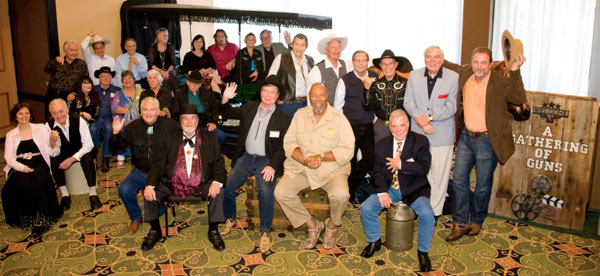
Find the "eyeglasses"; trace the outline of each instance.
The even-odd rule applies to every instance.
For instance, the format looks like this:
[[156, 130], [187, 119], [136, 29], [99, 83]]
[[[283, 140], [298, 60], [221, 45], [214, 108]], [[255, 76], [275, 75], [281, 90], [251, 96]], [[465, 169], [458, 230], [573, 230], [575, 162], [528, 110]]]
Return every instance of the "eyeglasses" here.
[[368, 59], [353, 59], [354, 62], [361, 63], [367, 63], [368, 61]]
[[394, 66], [395, 64], [395, 62], [383, 63], [384, 62], [380, 63], [380, 67], [381, 65], [382, 67], [384, 66], [388, 67], [386, 66]]

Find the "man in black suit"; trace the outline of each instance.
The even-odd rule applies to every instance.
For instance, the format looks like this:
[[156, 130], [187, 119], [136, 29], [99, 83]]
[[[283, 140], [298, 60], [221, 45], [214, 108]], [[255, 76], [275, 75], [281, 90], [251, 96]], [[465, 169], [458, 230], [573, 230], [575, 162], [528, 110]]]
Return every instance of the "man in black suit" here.
[[225, 235], [230, 232], [235, 223], [237, 189], [246, 182], [246, 177], [255, 174], [258, 191], [261, 239], [258, 247], [262, 253], [267, 253], [270, 248], [270, 230], [272, 226], [274, 207], [274, 187], [277, 177], [283, 174], [283, 163], [285, 159], [285, 152], [283, 148], [283, 139], [291, 121], [288, 115], [276, 104], [281, 88], [276, 76], [271, 75], [259, 87], [261, 102], [253, 101], [248, 102], [240, 108], [231, 108], [226, 102], [235, 96], [234, 89], [227, 89], [223, 96], [222, 103], [227, 115], [234, 118], [240, 118], [240, 128], [238, 142], [232, 161], [232, 169], [228, 177], [224, 198], [225, 227], [221, 233]]
[[179, 117], [183, 133], [177, 132], [161, 141], [148, 177], [144, 191], [145, 207], [145, 221], [150, 223], [151, 227], [141, 246], [142, 250], [151, 250], [162, 236], [159, 220], [159, 208], [168, 197], [172, 195], [184, 198], [188, 196], [193, 196], [207, 199], [209, 221], [208, 238], [216, 250], [223, 251], [225, 246], [218, 231], [218, 224], [224, 221], [222, 205], [223, 201], [222, 189], [227, 177], [224, 161], [218, 146], [217, 138], [211, 133], [197, 129], [198, 122], [197, 107], [192, 104], [185, 104]]
[[428, 139], [424, 136], [411, 131], [408, 117], [404, 110], [396, 109], [390, 115], [389, 128], [392, 135], [377, 142], [375, 149], [375, 160], [373, 189], [375, 193], [370, 196], [361, 206], [361, 217], [365, 231], [368, 244], [360, 256], [368, 258], [381, 248], [381, 233], [378, 216], [380, 211], [391, 206], [392, 202], [402, 201], [410, 206], [418, 216], [418, 227], [417, 246], [421, 272], [431, 271], [431, 265], [428, 255], [430, 248], [435, 224], [434, 213], [429, 201], [430, 187], [427, 176], [431, 163], [431, 157]]

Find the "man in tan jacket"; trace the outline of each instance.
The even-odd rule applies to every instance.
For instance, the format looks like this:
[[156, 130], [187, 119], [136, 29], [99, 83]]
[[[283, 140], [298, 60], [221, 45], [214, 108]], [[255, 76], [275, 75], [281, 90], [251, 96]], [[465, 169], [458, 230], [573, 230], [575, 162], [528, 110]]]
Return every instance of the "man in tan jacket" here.
[[[276, 187], [274, 193], [276, 199], [294, 228], [307, 225], [308, 231], [305, 247], [309, 249], [315, 246], [321, 232], [326, 228], [323, 246], [326, 250], [335, 247], [335, 238], [337, 227], [342, 224], [342, 216], [347, 206], [349, 198], [348, 184], [347, 180], [350, 173], [350, 161], [353, 156], [355, 139], [350, 124], [344, 115], [328, 104], [328, 92], [322, 84], [316, 82], [309, 91], [310, 106], [298, 109], [284, 138], [284, 147], [286, 158], [284, 165], [284, 174], [280, 182]], [[297, 194], [307, 187], [314, 189], [321, 188], [327, 192], [330, 204], [330, 217], [323, 223], [314, 219], [304, 207]]]

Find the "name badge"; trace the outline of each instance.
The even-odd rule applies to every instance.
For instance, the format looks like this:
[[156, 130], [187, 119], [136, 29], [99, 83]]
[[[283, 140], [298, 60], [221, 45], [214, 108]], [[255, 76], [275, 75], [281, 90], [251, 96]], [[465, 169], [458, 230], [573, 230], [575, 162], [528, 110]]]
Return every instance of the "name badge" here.
[[271, 138], [279, 138], [280, 136], [280, 131], [270, 131], [269, 136]]
[[110, 97], [113, 98], [115, 95], [115, 93], [110, 93]]

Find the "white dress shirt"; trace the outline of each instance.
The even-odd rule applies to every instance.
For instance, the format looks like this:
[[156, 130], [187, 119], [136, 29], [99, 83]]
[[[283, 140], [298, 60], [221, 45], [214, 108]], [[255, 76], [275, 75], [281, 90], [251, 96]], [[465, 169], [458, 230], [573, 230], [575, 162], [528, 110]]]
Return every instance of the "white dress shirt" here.
[[[87, 36], [81, 43], [81, 47], [83, 52], [84, 58], [87, 64], [89, 73], [94, 85], [99, 85], [99, 80], [94, 76], [94, 72], [100, 68], [100, 67], [107, 66], [111, 68], [111, 71], [114, 71], [115, 67], [115, 59], [110, 56], [105, 54], [103, 58], [100, 57], [95, 54], [89, 49], [91, 37]], [[113, 78], [112, 84], [117, 85], [115, 82], [115, 78]]]
[[[338, 109], [339, 111], [343, 112], [343, 108], [345, 103], [345, 99], [346, 89], [344, 81], [340, 78], [338, 84], [336, 88], [334, 100], [334, 108]], [[358, 79], [363, 80], [368, 77], [368, 71], [365, 71], [365, 76], [361, 77], [354, 71], [352, 71]]]
[[[189, 143], [184, 142], [184, 150], [186, 165], [186, 170], [188, 178], [190, 177], [192, 169], [193, 159], [200, 158], [199, 153], [196, 155], [194, 152], [194, 147], [191, 147]], [[190, 138], [194, 141], [194, 144], [201, 142], [196, 139], [196, 136], [192, 137], [194, 138]], [[222, 189], [223, 185], [223, 184], [217, 181], [213, 181], [213, 183], [218, 183]], [[182, 139], [186, 140], [185, 134]], [[193, 157], [196, 156], [196, 158]]]
[[[81, 142], [82, 146], [79, 151], [76, 152], [73, 156], [76, 160], [80, 161], [82, 156], [86, 154], [92, 150], [94, 146], [89, 129], [87, 122], [83, 118], [79, 117], [79, 131], [81, 138]], [[69, 134], [69, 129], [70, 123], [68, 118], [67, 118], [65, 127], [58, 123], [56, 120], [51, 128], [47, 122], [46, 124], [51, 130], [58, 126], [62, 131], [68, 141], [70, 141]]]
[[[306, 97], [308, 94], [308, 88], [311, 86], [308, 86], [309, 75], [308, 66], [306, 55], [303, 55], [301, 63], [296, 58], [292, 52], [292, 58], [294, 65], [296, 73], [296, 90], [295, 97]], [[274, 59], [269, 71], [269, 75], [276, 75], [279, 70], [281, 62], [281, 54], [279, 54]]]
[[[406, 139], [400, 141], [393, 138], [393, 145], [392, 158], [394, 158], [396, 157], [396, 153], [398, 149], [398, 142], [402, 142], [402, 144], [401, 151], [404, 148]], [[401, 164], [402, 166], [401, 162], [397, 170], [401, 170]], [[380, 195], [388, 192], [383, 192], [385, 193], [378, 193], [378, 195]]]

